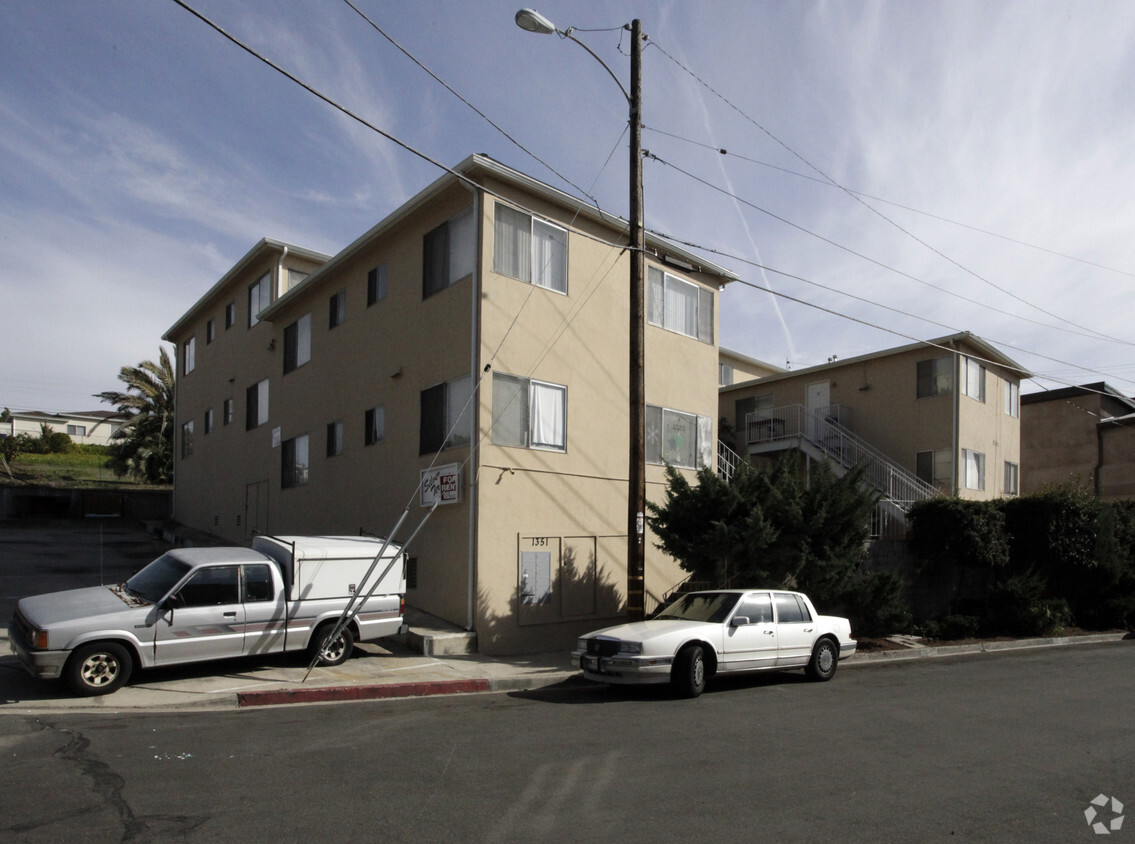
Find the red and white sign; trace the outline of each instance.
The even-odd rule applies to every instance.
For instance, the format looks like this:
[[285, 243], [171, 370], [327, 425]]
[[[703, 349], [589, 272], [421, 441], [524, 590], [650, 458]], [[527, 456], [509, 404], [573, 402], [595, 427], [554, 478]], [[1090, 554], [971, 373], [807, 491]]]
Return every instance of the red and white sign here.
[[420, 500], [420, 507], [431, 507], [439, 498], [442, 505], [461, 502], [461, 465], [455, 463], [421, 471]]

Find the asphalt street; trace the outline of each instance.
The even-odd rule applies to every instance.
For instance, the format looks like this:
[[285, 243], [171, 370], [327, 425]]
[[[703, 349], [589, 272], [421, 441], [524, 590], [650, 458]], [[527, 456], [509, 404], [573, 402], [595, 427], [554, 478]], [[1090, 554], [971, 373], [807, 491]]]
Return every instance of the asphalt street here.
[[[827, 684], [808, 683], [798, 674], [766, 675], [720, 682], [697, 700], [677, 700], [664, 689], [631, 690], [577, 685], [515, 693], [222, 712], [13, 715], [0, 718], [0, 793], [4, 794], [0, 838], [15, 841], [230, 841], [334, 839], [420, 842], [785, 840], [790, 841], [1120, 841], [1135, 830], [1119, 828], [1109, 840], [1096, 836], [1083, 814], [1101, 794], [1135, 807], [1135, 734], [1131, 721], [1135, 684], [1135, 646], [1115, 643], [882, 665], [842, 672]], [[1117, 818], [1110, 801], [1098, 815], [1110, 823]]]

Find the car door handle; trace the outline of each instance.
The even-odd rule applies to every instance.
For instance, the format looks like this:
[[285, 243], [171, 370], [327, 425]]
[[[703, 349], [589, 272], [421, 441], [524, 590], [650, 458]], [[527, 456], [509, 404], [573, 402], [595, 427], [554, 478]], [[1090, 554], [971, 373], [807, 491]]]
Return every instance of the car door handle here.
[[228, 612], [224, 612], [223, 615], [224, 618], [236, 618], [237, 613], [234, 611], [230, 611]]
[[766, 630], [764, 631], [765, 635], [775, 635], [775, 631], [771, 630]]

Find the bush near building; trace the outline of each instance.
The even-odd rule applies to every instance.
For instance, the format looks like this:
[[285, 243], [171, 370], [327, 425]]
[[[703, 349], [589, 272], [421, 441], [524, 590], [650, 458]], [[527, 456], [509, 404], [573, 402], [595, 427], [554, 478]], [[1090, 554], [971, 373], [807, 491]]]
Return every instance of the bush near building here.
[[944, 497], [917, 504], [911, 511], [911, 551], [926, 572], [941, 576], [950, 584], [950, 612], [924, 625], [923, 632], [945, 638], [957, 635], [1045, 635], [1072, 624], [1087, 629], [1135, 628], [1135, 502], [1103, 502], [1077, 487], [1058, 487], [1030, 496], [979, 502]]

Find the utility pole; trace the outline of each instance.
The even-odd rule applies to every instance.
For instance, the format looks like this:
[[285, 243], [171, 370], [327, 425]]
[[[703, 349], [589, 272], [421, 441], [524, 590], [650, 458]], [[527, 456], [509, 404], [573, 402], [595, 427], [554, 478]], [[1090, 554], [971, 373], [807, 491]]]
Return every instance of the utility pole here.
[[630, 138], [630, 296], [629, 379], [629, 483], [628, 506], [627, 601], [628, 620], [642, 620], [645, 615], [645, 447], [644, 438], [645, 416], [644, 350], [645, 294], [645, 237], [643, 223], [643, 164], [641, 134], [642, 120], [641, 57], [642, 41], [640, 20], [634, 19], [631, 24]]

